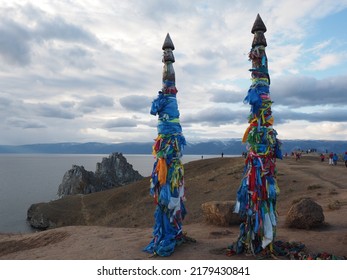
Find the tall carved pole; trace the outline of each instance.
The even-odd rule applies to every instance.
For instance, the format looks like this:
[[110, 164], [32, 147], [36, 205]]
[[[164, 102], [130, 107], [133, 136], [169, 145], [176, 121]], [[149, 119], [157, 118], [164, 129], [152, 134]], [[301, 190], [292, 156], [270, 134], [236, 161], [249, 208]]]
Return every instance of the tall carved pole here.
[[277, 133], [273, 128], [274, 119], [272, 115], [271, 108], [272, 103], [269, 92], [270, 78], [268, 71], [268, 62], [265, 50], [267, 43], [264, 34], [267, 30], [261, 18], [258, 13], [251, 31], [254, 35], [251, 50], [249, 54], [249, 58], [252, 62], [251, 76], [252, 80], [252, 84], [244, 101], [251, 105], [251, 111], [249, 117], [249, 126], [246, 130], [243, 137], [243, 142], [246, 142], [248, 151], [244, 171], [243, 178], [237, 194], [237, 200], [235, 212], [240, 214], [243, 221], [240, 226], [240, 235], [233, 249], [236, 253], [246, 252], [256, 254], [268, 247], [272, 251], [272, 246], [276, 233], [277, 217], [276, 206], [276, 200], [279, 190], [276, 179], [276, 158], [282, 159], [280, 147], [281, 143], [277, 140]]
[[176, 96], [177, 92], [175, 84], [175, 72], [173, 66], [175, 59], [173, 54], [174, 46], [169, 34], [167, 34], [163, 46], [163, 79], [162, 90], [158, 92], [158, 96], [152, 103], [150, 114], [154, 115], [158, 115], [158, 135], [153, 146], [153, 154], [156, 158], [151, 178], [151, 182], [150, 193], [154, 198], [156, 206], [155, 215], [155, 223], [153, 231], [153, 239], [144, 251], [162, 256], [168, 256], [172, 254], [176, 246], [183, 241], [182, 224], [186, 211], [183, 202], [185, 198], [184, 193], [184, 169], [181, 160], [183, 147], [186, 143], [179, 120], [179, 113]]

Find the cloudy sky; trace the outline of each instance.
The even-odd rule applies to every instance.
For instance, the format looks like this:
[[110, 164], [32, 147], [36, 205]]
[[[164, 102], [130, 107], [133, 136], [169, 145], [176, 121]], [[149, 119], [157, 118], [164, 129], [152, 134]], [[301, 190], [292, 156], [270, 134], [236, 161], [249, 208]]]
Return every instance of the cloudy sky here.
[[267, 52], [271, 82], [270, 91], [273, 102], [274, 127], [280, 139], [324, 139], [347, 140], [347, 0], [332, 1], [326, 0], [203, 0], [199, 1], [173, 0], [138, 0], [120, 1], [108, 0], [10, 1], [0, 0], [0, 144], [16, 144], [94, 141], [112, 143], [130, 141], [152, 141], [156, 136], [157, 118], [149, 114], [151, 103], [161, 88], [162, 68], [162, 45], [168, 31], [174, 43], [176, 82], [183, 131], [188, 141], [241, 138], [246, 127], [250, 106], [242, 102], [250, 85], [250, 77], [248, 55], [253, 37], [250, 31], [257, 14], [260, 14], [268, 30], [265, 34], [268, 43]]

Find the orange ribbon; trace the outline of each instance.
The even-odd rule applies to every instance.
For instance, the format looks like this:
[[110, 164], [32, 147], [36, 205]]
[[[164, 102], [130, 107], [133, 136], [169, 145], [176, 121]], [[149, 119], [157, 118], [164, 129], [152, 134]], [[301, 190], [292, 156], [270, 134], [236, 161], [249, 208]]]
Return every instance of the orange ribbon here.
[[158, 178], [160, 185], [161, 186], [165, 184], [166, 183], [167, 173], [167, 166], [165, 158], [159, 158], [158, 161], [156, 168], [156, 172], [158, 173]]

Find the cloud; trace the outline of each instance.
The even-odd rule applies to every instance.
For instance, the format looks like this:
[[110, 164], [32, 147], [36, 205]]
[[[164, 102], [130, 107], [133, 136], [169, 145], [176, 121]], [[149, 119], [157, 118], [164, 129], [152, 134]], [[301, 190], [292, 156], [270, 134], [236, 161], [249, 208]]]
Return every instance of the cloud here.
[[[344, 93], [347, 86], [347, 76], [338, 76], [321, 79], [317, 79], [311, 76], [289, 75], [275, 79], [270, 86], [270, 92], [272, 100], [275, 102], [275, 106], [281, 105], [282, 106], [286, 106], [290, 108], [297, 108], [321, 105], [336, 105], [347, 104], [347, 97]], [[248, 88], [243, 91], [219, 90], [211, 91], [212, 96], [210, 99], [211, 102], [222, 103], [238, 103], [243, 100], [247, 93]]]
[[7, 97], [0, 97], [0, 108], [6, 108], [11, 105], [12, 101], [11, 98]]
[[336, 13], [346, 8], [346, 2], [344, 1], [315, 0], [307, 1], [294, 0], [290, 1], [264, 1], [263, 5], [264, 11], [263, 16], [268, 19], [265, 23], [271, 31], [282, 35], [280, 39], [290, 41], [294, 39], [302, 39], [312, 28], [312, 24], [316, 21], [327, 16], [328, 15]]
[[327, 48], [331, 48], [332, 44], [333, 44], [332, 39], [328, 39], [321, 42], [316, 43], [313, 47], [307, 49], [306, 52], [307, 53], [313, 53], [317, 55], [318, 55]]
[[63, 68], [74, 69], [86, 71], [86, 70], [94, 68], [96, 66], [96, 62], [94, 60], [93, 52], [89, 50], [85, 47], [79, 46], [67, 46], [63, 48], [59, 47], [53, 47], [49, 49], [49, 54], [54, 62], [55, 60], [55, 67], [59, 69]]
[[[179, 107], [183, 125], [188, 128], [186, 138], [209, 138], [220, 134], [222, 130], [239, 132], [246, 125], [250, 106], [242, 103], [251, 83], [249, 69], [251, 65], [247, 56], [253, 37], [250, 30], [258, 11], [261, 15], [268, 29], [266, 36], [268, 43], [267, 51], [271, 78], [270, 93], [274, 102], [273, 106], [275, 121], [285, 126], [303, 122], [319, 125], [318, 120], [341, 125], [347, 100], [343, 92], [347, 88], [345, 36], [328, 28], [323, 33], [320, 27], [327, 27], [326, 20], [334, 22], [337, 15], [343, 21], [347, 6], [345, 1], [314, 0], [310, 1], [291, 0], [275, 1], [229, 1], [139, 0], [115, 2], [111, 0], [99, 1], [70, 1], [66, 0], [25, 4], [18, 0], [14, 0], [0, 6], [0, 79], [1, 83], [0, 112], [2, 130], [7, 132], [1, 141], [11, 142], [53, 140], [91, 141], [105, 140], [116, 141], [141, 140], [155, 130], [158, 118], [148, 115], [152, 100], [161, 86], [162, 64], [162, 43], [168, 31], [176, 47], [174, 54]], [[25, 138], [17, 135], [24, 135], [22, 128], [46, 126], [41, 135], [35, 133], [35, 129], [25, 129]]]
[[[343, 93], [347, 87], [347, 76], [338, 76], [321, 79], [317, 79], [311, 76], [289, 75], [284, 77], [280, 77], [274, 80], [270, 87], [270, 94], [275, 106], [281, 105], [290, 108], [299, 108], [322, 105], [324, 106], [329, 105], [340, 105], [347, 104], [347, 95]], [[210, 99], [211, 102], [220, 103], [239, 103], [243, 100], [247, 93], [248, 89], [243, 90], [245, 91], [221, 90], [217, 90], [211, 91], [212, 96]]]
[[61, 103], [60, 101], [60, 106], [62, 106], [64, 108], [73, 109], [74, 106], [75, 108], [76, 102], [72, 101], [62, 101]]
[[79, 105], [79, 110], [80, 110], [85, 113], [89, 113], [94, 111], [100, 108], [112, 108], [114, 105], [114, 101], [112, 97], [101, 95], [94, 95], [96, 96], [91, 96], [84, 99]]
[[288, 108], [296, 108], [319, 105], [336, 105], [347, 104], [347, 95], [344, 93], [347, 87], [347, 76], [341, 76], [331, 77], [319, 80], [313, 77], [303, 76], [295, 75], [297, 76], [290, 76], [278, 78], [274, 81], [270, 88], [272, 100], [277, 104], [290, 107]]
[[45, 42], [55, 40], [72, 43], [80, 43], [90, 45], [94, 45], [98, 43], [98, 39], [90, 32], [74, 24], [66, 22], [66, 20], [59, 16], [52, 16], [41, 10], [31, 5], [25, 5], [14, 11], [10, 9], [5, 10], [1, 14], [2, 19], [0, 25], [0, 33], [2, 34], [0, 40], [0, 55], [7, 63], [24, 66], [30, 64], [35, 46], [42, 46]]
[[2, 17], [0, 24], [0, 56], [4, 59], [6, 63], [17, 65], [27, 65], [30, 61], [30, 54], [31, 50], [30, 41], [30, 32], [24, 27], [17, 23]]
[[222, 90], [214, 90], [209, 92], [213, 95], [212, 96], [210, 99], [211, 102], [220, 103], [240, 103], [245, 97], [248, 91], [242, 92], [230, 90], [224, 90], [220, 89]]
[[11, 127], [16, 127], [26, 129], [33, 129], [42, 128], [46, 128], [46, 125], [44, 124], [40, 121], [35, 120], [31, 120], [19, 118], [11, 117], [13, 118], [8, 118], [6, 121], [7, 125]]
[[347, 118], [347, 113], [346, 109], [338, 108], [333, 108], [329, 109], [321, 110], [321, 112], [314, 112], [308, 113], [304, 112], [300, 112], [289, 110], [274, 111], [273, 115], [274, 115], [276, 123], [286, 123], [289, 121], [303, 120], [314, 123], [325, 122], [346, 122]]
[[120, 104], [126, 109], [130, 111], [136, 111], [134, 112], [140, 111], [145, 112], [149, 112], [151, 105], [153, 99], [152, 99], [149, 97], [142, 95], [129, 95], [119, 99]]
[[50, 118], [69, 119], [74, 119], [82, 115], [72, 110], [69, 110], [62, 107], [58, 105], [55, 105], [43, 103], [40, 103], [36, 105], [35, 106], [37, 110], [37, 115], [44, 117]]
[[58, 16], [51, 18], [43, 14], [41, 18], [36, 21], [37, 27], [33, 31], [33, 38], [39, 41], [52, 40], [59, 40], [67, 42], [76, 42], [90, 44], [94, 44], [98, 42], [97, 38], [92, 34], [86, 30], [74, 24], [65, 21], [62, 17]]
[[334, 53], [327, 53], [329, 54], [324, 54], [319, 57], [319, 59], [311, 63], [308, 68], [312, 70], [324, 70], [330, 68], [339, 64], [343, 62], [342, 55]]
[[217, 126], [233, 123], [238, 123], [245, 122], [248, 116], [248, 112], [239, 110], [233, 110], [226, 108], [221, 108], [212, 107], [205, 109], [201, 110], [196, 113], [192, 114], [187, 114], [181, 117], [182, 124], [195, 124], [199, 123], [208, 126], [212, 127]]
[[125, 128], [127, 127], [129, 128], [138, 126], [137, 125], [137, 121], [133, 119], [120, 117], [121, 118], [116, 118], [105, 123], [103, 127], [107, 129], [121, 128]]

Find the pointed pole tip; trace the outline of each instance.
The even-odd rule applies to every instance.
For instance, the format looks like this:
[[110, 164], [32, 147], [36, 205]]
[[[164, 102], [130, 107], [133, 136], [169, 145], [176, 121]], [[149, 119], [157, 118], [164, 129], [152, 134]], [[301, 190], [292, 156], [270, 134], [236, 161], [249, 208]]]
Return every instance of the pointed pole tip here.
[[167, 34], [162, 47], [162, 50], [169, 49], [173, 50], [175, 49], [174, 45], [172, 41], [169, 33], [167, 33]]
[[267, 29], [262, 19], [259, 14], [260, 13], [258, 13], [255, 21], [252, 28], [251, 33], [253, 34], [257, 31], [263, 31], [264, 33], [268, 30]]

